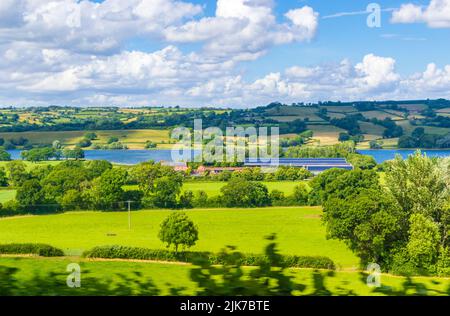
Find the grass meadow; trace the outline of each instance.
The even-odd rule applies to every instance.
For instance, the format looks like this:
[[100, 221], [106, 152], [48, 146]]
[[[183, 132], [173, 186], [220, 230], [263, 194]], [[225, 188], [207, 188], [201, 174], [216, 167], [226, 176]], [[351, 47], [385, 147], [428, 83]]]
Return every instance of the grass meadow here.
[[3, 203], [14, 199], [15, 198], [16, 190], [0, 190], [0, 203]]
[[[220, 191], [222, 187], [223, 187], [228, 183], [224, 182], [185, 182], [183, 186], [183, 192], [188, 190], [193, 192], [204, 191], [211, 197], [220, 195]], [[294, 191], [294, 188], [299, 185], [299, 181], [278, 181], [274, 182], [260, 182], [265, 185], [266, 185], [270, 192], [274, 190], [278, 190], [283, 192], [287, 195], [291, 195]]]
[[[169, 134], [169, 130], [113, 130], [111, 131], [95, 131], [98, 137], [99, 138], [93, 141], [94, 144], [106, 144], [108, 139], [111, 137], [117, 137], [121, 142], [125, 144], [131, 149], [144, 149], [146, 141], [151, 141], [160, 144], [160, 148], [168, 147], [167, 146], [170, 139]], [[64, 146], [73, 146], [77, 143], [82, 140], [86, 131], [42, 131], [40, 132], [16, 132], [0, 133], [0, 137], [6, 140], [15, 139], [22, 137], [28, 139], [31, 144], [50, 144], [55, 140], [59, 140]]]
[[[321, 207], [294, 207], [288, 208], [274, 207], [257, 209], [207, 209], [186, 211], [189, 217], [199, 226], [199, 241], [192, 250], [217, 252], [229, 245], [237, 246], [240, 251], [247, 253], [261, 253], [266, 242], [263, 237], [276, 232], [280, 249], [283, 254], [318, 256], [328, 256], [340, 267], [348, 269], [358, 268], [358, 260], [342, 242], [325, 239], [325, 229], [321, 221]], [[0, 219], [0, 243], [23, 243], [27, 242], [46, 243], [62, 249], [69, 255], [80, 255], [83, 251], [95, 246], [108, 245], [124, 245], [159, 249], [165, 247], [157, 237], [160, 224], [171, 212], [166, 210], [132, 212], [132, 229], [128, 230], [128, 216], [126, 212], [111, 213], [99, 212], [74, 212], [57, 215], [28, 216]]]
[[[220, 191], [222, 187], [226, 185], [226, 182], [206, 182], [200, 181], [198, 182], [185, 182], [183, 186], [183, 191], [193, 191], [191, 192], [205, 191], [209, 197], [214, 197], [220, 195]], [[291, 181], [279, 181], [275, 182], [261, 182], [267, 186], [270, 192], [274, 190], [278, 190], [284, 192], [286, 196], [290, 195], [294, 192], [294, 188], [299, 184], [299, 182]], [[16, 190], [9, 189], [0, 189], [0, 203], [4, 203], [15, 198]], [[132, 185], [124, 186], [125, 190], [130, 190], [137, 189], [137, 186]], [[27, 163], [27, 168], [33, 168], [33, 163]], [[0, 163], [0, 167], [5, 164]], [[307, 181], [303, 182], [307, 184]]]
[[[143, 283], [145, 289], [132, 285], [134, 293], [122, 292], [126, 295], [149, 295], [150, 281], [159, 290], [150, 295], [174, 295], [173, 288], [181, 295], [195, 295], [198, 287], [190, 278], [191, 265], [187, 264], [128, 260], [85, 259], [80, 256], [84, 250], [103, 245], [121, 245], [160, 249], [166, 246], [157, 238], [160, 222], [172, 212], [167, 210], [132, 211], [132, 229], [128, 229], [128, 214], [124, 212], [72, 212], [55, 215], [27, 216], [0, 218], [0, 243], [46, 243], [65, 250], [66, 258], [44, 258], [33, 256], [14, 256], [0, 255], [0, 267], [12, 267], [19, 270], [14, 276], [27, 295], [90, 295], [92, 288], [90, 277], [107, 283], [118, 290], [123, 285], [129, 286], [135, 282]], [[338, 271], [315, 271], [311, 269], [290, 269], [286, 272], [306, 287], [304, 292], [295, 294], [311, 295], [448, 295], [450, 290], [450, 279], [419, 277], [409, 280], [403, 277], [381, 274], [382, 293], [366, 285], [367, 275], [360, 270], [358, 258], [340, 241], [328, 240], [321, 220], [322, 212], [321, 207], [273, 207], [256, 209], [199, 209], [186, 211], [189, 217], [199, 226], [199, 242], [191, 250], [217, 252], [229, 245], [237, 246], [238, 250], [245, 253], [262, 253], [267, 242], [263, 237], [277, 232], [277, 242], [280, 253], [289, 255], [327, 256], [335, 262]], [[71, 263], [80, 263], [82, 275], [82, 288], [69, 290], [66, 285], [67, 267]], [[43, 277], [49, 274], [56, 278], [57, 286], [48, 288], [51, 293], [43, 292], [33, 281], [37, 274]], [[190, 190], [209, 188], [211, 194], [218, 192], [223, 182], [207, 183], [186, 183]], [[271, 183], [274, 188], [285, 190], [293, 188], [295, 182]], [[2, 190], [0, 198], [11, 198], [14, 192]], [[247, 273], [252, 268], [246, 268]]]

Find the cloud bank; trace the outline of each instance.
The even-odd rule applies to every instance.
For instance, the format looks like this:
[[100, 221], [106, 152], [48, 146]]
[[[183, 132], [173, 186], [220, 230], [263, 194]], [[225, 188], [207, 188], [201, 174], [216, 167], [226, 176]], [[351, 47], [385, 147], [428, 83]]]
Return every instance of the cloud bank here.
[[[319, 14], [308, 6], [291, 9], [280, 16], [275, 14], [273, 0], [218, 0], [215, 13], [211, 16], [205, 16], [203, 7], [186, 1], [176, 0], [106, 0], [98, 4], [87, 0], [1, 0], [0, 5], [0, 105], [37, 105], [41, 104], [82, 105], [168, 105], [241, 107], [262, 105], [273, 101], [288, 102], [314, 102], [320, 100], [390, 99], [450, 97], [450, 66], [439, 67], [431, 63], [421, 72], [405, 77], [396, 72], [396, 59], [368, 53], [354, 64], [347, 60], [313, 66], [299, 65], [249, 81], [241, 71], [240, 64], [258, 59], [275, 46], [296, 43], [306, 44], [315, 38], [319, 25]], [[433, 0], [428, 8], [419, 8], [407, 4], [394, 13], [393, 20], [403, 23], [410, 21], [425, 21], [425, 16], [432, 16], [432, 9], [449, 1]], [[158, 43], [161, 48], [151, 51], [126, 49], [127, 45], [137, 37]], [[439, 7], [440, 17], [437, 25], [444, 25], [443, 9]], [[191, 50], [182, 49], [181, 45], [193, 45]]]
[[420, 6], [410, 3], [404, 4], [397, 10], [393, 11], [391, 22], [396, 23], [426, 23], [429, 27], [434, 28], [450, 28], [450, 0], [433, 0], [425, 7]]

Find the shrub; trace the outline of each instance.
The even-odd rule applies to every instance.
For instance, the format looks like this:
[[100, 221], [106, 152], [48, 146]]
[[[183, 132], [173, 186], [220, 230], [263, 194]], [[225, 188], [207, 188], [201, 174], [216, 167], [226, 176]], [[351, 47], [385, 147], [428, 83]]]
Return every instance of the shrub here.
[[60, 201], [60, 205], [61, 205], [63, 209], [67, 211], [80, 209], [83, 205], [83, 201], [82, 194], [79, 190], [75, 190], [71, 189], [73, 190], [68, 190], [63, 196]]
[[110, 137], [107, 142], [109, 144], [115, 143], [119, 142], [119, 138], [117, 137], [113, 137], [115, 136], [111, 137]]
[[0, 217], [3, 217], [16, 215], [20, 213], [20, 204], [15, 200], [11, 200], [4, 203], [3, 203], [2, 207], [0, 211]]
[[193, 208], [194, 193], [191, 191], [186, 191], [184, 192], [183, 192], [179, 199], [179, 207], [185, 209], [189, 209]]
[[248, 208], [255, 207], [261, 207], [270, 205], [270, 201], [269, 194], [267, 187], [261, 183], [257, 182], [253, 182], [243, 179], [238, 178], [234, 178], [228, 182], [228, 184], [221, 189], [222, 197], [224, 204], [228, 207], [244, 207]]
[[28, 243], [24, 244], [6, 244], [0, 245], [0, 254], [29, 254], [38, 255], [44, 257], [59, 257], [64, 256], [64, 252], [62, 250], [49, 245], [43, 244], [37, 244]]
[[207, 193], [204, 191], [198, 191], [194, 193], [194, 195], [193, 206], [198, 208], [207, 207], [209, 206], [209, 201]]
[[11, 155], [3, 149], [0, 149], [0, 161], [10, 161], [11, 159]]
[[[175, 252], [167, 250], [155, 250], [143, 248], [120, 246], [103, 246], [101, 247], [96, 247], [84, 252], [82, 256], [88, 258], [116, 259], [145, 260], [176, 262], [191, 262], [195, 259], [202, 258], [206, 258], [211, 265], [220, 265], [225, 264], [225, 259], [222, 254], [217, 254], [206, 252]], [[335, 263], [330, 259], [326, 257], [292, 256], [282, 256], [282, 263], [288, 267], [297, 268], [303, 268], [324, 269], [335, 270]], [[240, 264], [244, 266], [257, 266], [269, 260], [266, 255], [244, 254], [240, 260]]]
[[86, 139], [83, 139], [76, 145], [81, 148], [86, 148], [91, 146], [92, 145], [92, 141], [90, 139], [84, 138]]
[[437, 274], [442, 277], [446, 277], [450, 276], [450, 249], [448, 248], [442, 248], [440, 251], [440, 255], [437, 264]]
[[420, 271], [416, 266], [410, 259], [407, 250], [403, 248], [403, 249], [396, 250], [393, 256], [392, 261], [391, 268], [389, 272], [396, 275], [407, 276], [423, 275], [424, 271]]
[[297, 205], [307, 205], [308, 203], [309, 192], [308, 191], [307, 185], [303, 183], [298, 183], [300, 184], [295, 187], [293, 197]]
[[284, 192], [278, 190], [274, 190], [270, 192], [269, 197], [272, 202], [272, 204], [276, 204], [281, 202], [281, 201], [285, 200], [285, 196]]
[[147, 149], [153, 149], [157, 148], [157, 143], [151, 141], [147, 141], [145, 147]]
[[93, 140], [97, 139], [97, 134], [93, 132], [87, 132], [84, 136], [84, 138], [92, 141]]

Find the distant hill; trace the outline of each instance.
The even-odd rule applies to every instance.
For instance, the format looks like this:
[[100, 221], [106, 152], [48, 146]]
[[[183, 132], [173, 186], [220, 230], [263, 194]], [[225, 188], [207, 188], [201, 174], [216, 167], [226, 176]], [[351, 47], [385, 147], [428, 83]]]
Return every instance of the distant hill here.
[[[311, 104], [298, 103], [289, 105], [277, 103], [250, 109], [190, 108], [171, 107], [173, 108], [155, 107], [129, 108], [103, 107], [87, 108], [58, 106], [19, 108], [0, 108], [0, 138], [9, 138], [7, 133], [16, 132], [96, 131], [133, 130], [168, 130], [178, 126], [192, 127], [194, 118], [203, 118], [204, 127], [215, 126], [222, 128], [232, 125], [280, 126], [280, 130], [284, 137], [294, 137], [306, 130], [313, 130], [313, 141], [318, 144], [325, 145], [337, 143], [339, 139], [351, 137], [359, 142], [359, 147], [369, 147], [375, 144], [387, 148], [397, 147], [398, 140], [403, 147], [450, 148], [450, 101], [443, 99], [431, 100], [392, 101], [322, 102]], [[46, 139], [52, 138], [52, 135], [46, 135]]]

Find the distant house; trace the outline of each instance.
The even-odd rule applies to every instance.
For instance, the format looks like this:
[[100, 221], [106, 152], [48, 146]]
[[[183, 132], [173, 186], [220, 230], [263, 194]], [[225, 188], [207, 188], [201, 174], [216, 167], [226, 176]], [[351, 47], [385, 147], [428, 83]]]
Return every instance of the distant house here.
[[163, 161], [162, 160], [161, 165], [166, 166], [172, 167], [175, 171], [181, 172], [185, 172], [188, 170], [188, 166], [186, 162], [171, 162]]
[[[196, 170], [192, 171], [194, 175], [201, 175], [205, 174], [216, 175], [226, 171], [235, 172], [242, 172], [246, 168], [264, 167], [268, 168], [279, 167], [290, 167], [303, 168], [315, 174], [318, 174], [327, 170], [335, 168], [348, 170], [352, 170], [355, 168], [343, 158], [281, 158], [277, 161], [268, 162], [258, 159], [254, 160], [250, 159], [245, 160], [244, 167], [217, 167], [201, 166]], [[173, 167], [175, 171], [183, 172], [187, 172], [189, 168], [186, 162], [168, 162], [164, 161], [160, 163], [165, 166]]]
[[196, 171], [197, 174], [203, 174], [207, 173], [212, 174], [218, 174], [222, 173], [226, 171], [235, 172], [240, 172], [244, 169], [241, 167], [214, 167], [200, 166]]
[[354, 170], [353, 166], [349, 163], [343, 158], [281, 158], [272, 162], [268, 161], [264, 161], [260, 159], [247, 159], [245, 162], [245, 167], [266, 167], [268, 168], [276, 166], [294, 167], [303, 168], [315, 174], [323, 172], [327, 170], [335, 168], [349, 170]]

